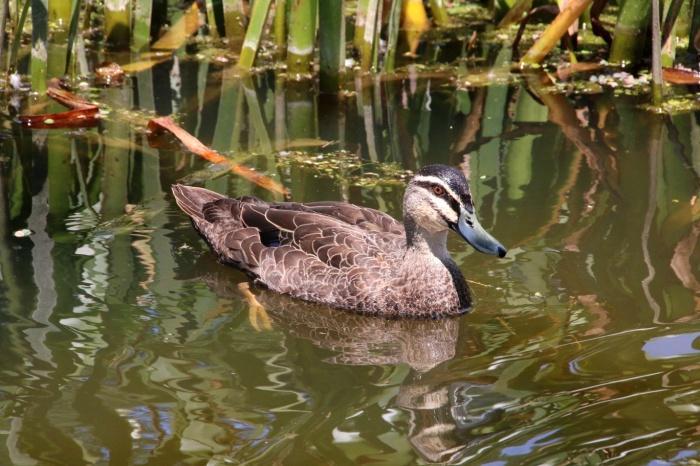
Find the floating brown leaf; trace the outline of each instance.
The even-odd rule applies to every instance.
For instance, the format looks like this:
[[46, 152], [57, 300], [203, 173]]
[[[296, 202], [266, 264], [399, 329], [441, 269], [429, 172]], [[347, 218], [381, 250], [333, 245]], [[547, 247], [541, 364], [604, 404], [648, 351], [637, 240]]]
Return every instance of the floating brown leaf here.
[[564, 81], [569, 79], [571, 75], [576, 73], [594, 71], [598, 70], [602, 68], [602, 63], [584, 62], [578, 62], [576, 63], [572, 63], [560, 66], [557, 69], [557, 75], [558, 79]]
[[663, 80], [672, 84], [687, 85], [700, 84], [700, 73], [692, 70], [687, 69], [675, 68], [663, 68]]
[[[215, 164], [226, 163], [231, 163], [231, 161], [214, 150], [209, 148], [196, 138], [178, 125], [169, 117], [160, 117], [149, 120], [148, 129], [151, 134], [158, 134], [167, 131], [177, 138], [187, 149], [208, 161]], [[242, 177], [250, 181], [267, 190], [287, 196], [288, 192], [280, 183], [241, 164], [233, 163], [230, 169], [233, 173]]]
[[50, 86], [47, 91], [47, 95], [63, 105], [72, 109], [67, 111], [49, 114], [31, 115], [23, 115], [18, 118], [22, 126], [40, 129], [53, 128], [66, 128], [89, 127], [97, 125], [98, 121], [99, 111], [98, 107], [90, 102], [70, 92], [58, 87]]

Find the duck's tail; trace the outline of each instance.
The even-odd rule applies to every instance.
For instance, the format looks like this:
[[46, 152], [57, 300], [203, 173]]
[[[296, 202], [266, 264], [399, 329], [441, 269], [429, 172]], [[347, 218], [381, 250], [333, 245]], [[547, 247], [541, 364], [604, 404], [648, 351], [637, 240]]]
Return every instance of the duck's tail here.
[[225, 198], [225, 196], [203, 188], [174, 184], [171, 188], [176, 201], [179, 207], [194, 220], [205, 220], [203, 209], [206, 204]]

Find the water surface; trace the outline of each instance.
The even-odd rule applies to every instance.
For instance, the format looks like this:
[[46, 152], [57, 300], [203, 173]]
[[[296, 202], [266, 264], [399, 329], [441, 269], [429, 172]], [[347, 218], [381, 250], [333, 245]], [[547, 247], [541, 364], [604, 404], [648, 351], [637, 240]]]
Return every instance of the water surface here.
[[[639, 108], [640, 99], [602, 94], [579, 97], [556, 95], [538, 101], [521, 83], [457, 90], [455, 78], [410, 67], [392, 79], [349, 80], [343, 97], [318, 94], [316, 81], [289, 82], [269, 71], [238, 80], [225, 65], [179, 57], [137, 75], [122, 88], [100, 90], [99, 98], [113, 109], [97, 129], [26, 131], [9, 119], [3, 120], [0, 201], [0, 464], [32, 465], [131, 464], [420, 464], [434, 462], [481, 464], [681, 464], [700, 459], [698, 416], [700, 409], [700, 284], [698, 280], [700, 113], [661, 118]], [[469, 316], [441, 321], [392, 321], [354, 316], [255, 290], [269, 315], [251, 314], [235, 286], [245, 275], [217, 264], [169, 195], [170, 184], [185, 181], [234, 196], [278, 197], [185, 151], [172, 139], [147, 140], [143, 124], [150, 114], [171, 115], [203, 142], [286, 185], [295, 201], [344, 200], [400, 215], [404, 173], [430, 163], [467, 164], [481, 223], [510, 249], [504, 261], [476, 253], [455, 237], [449, 244], [478, 301]]]

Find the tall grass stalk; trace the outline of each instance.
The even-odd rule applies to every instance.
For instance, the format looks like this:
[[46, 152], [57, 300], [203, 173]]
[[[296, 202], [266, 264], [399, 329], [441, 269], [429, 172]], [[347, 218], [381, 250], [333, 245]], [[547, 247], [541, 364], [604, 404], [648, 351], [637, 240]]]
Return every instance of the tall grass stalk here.
[[246, 33], [239, 60], [238, 67], [245, 71], [249, 70], [253, 65], [265, 24], [270, 7], [271, 0], [256, 0], [253, 4], [250, 20]]
[[124, 49], [128, 48], [131, 40], [131, 0], [105, 0], [104, 5], [104, 17], [105, 39], [106, 43], [110, 48], [117, 49]]
[[151, 36], [151, 28], [153, 9], [153, 2], [149, 1], [137, 1], [134, 12], [134, 20], [131, 50], [138, 52], [143, 50], [150, 44]]
[[[310, 71], [313, 58], [317, 19], [317, 0], [295, 0], [290, 4], [287, 58], [287, 65], [289, 73], [298, 74], [306, 74]], [[320, 0], [326, 2], [330, 0]]]
[[399, 34], [403, 0], [392, 0], [389, 15], [387, 48], [383, 66], [385, 72], [393, 72], [395, 68], [395, 60]]
[[345, 33], [344, 0], [320, 0], [319, 7], [319, 16], [324, 19], [319, 22], [320, 64], [320, 82], [321, 90], [325, 92], [336, 92], [339, 87], [339, 77], [345, 70]]

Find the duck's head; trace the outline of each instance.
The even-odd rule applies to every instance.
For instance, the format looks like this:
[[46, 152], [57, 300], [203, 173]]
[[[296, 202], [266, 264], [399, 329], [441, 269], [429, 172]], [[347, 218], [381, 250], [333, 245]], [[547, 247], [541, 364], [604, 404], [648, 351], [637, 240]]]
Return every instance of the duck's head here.
[[443, 165], [429, 165], [420, 169], [408, 184], [404, 198], [404, 215], [407, 232], [413, 228], [420, 229], [430, 235], [435, 235], [450, 229], [456, 232], [466, 241], [480, 252], [504, 257], [507, 252], [503, 245], [487, 232], [483, 228], [478, 221], [472, 199], [468, 182], [462, 172], [455, 168]]

